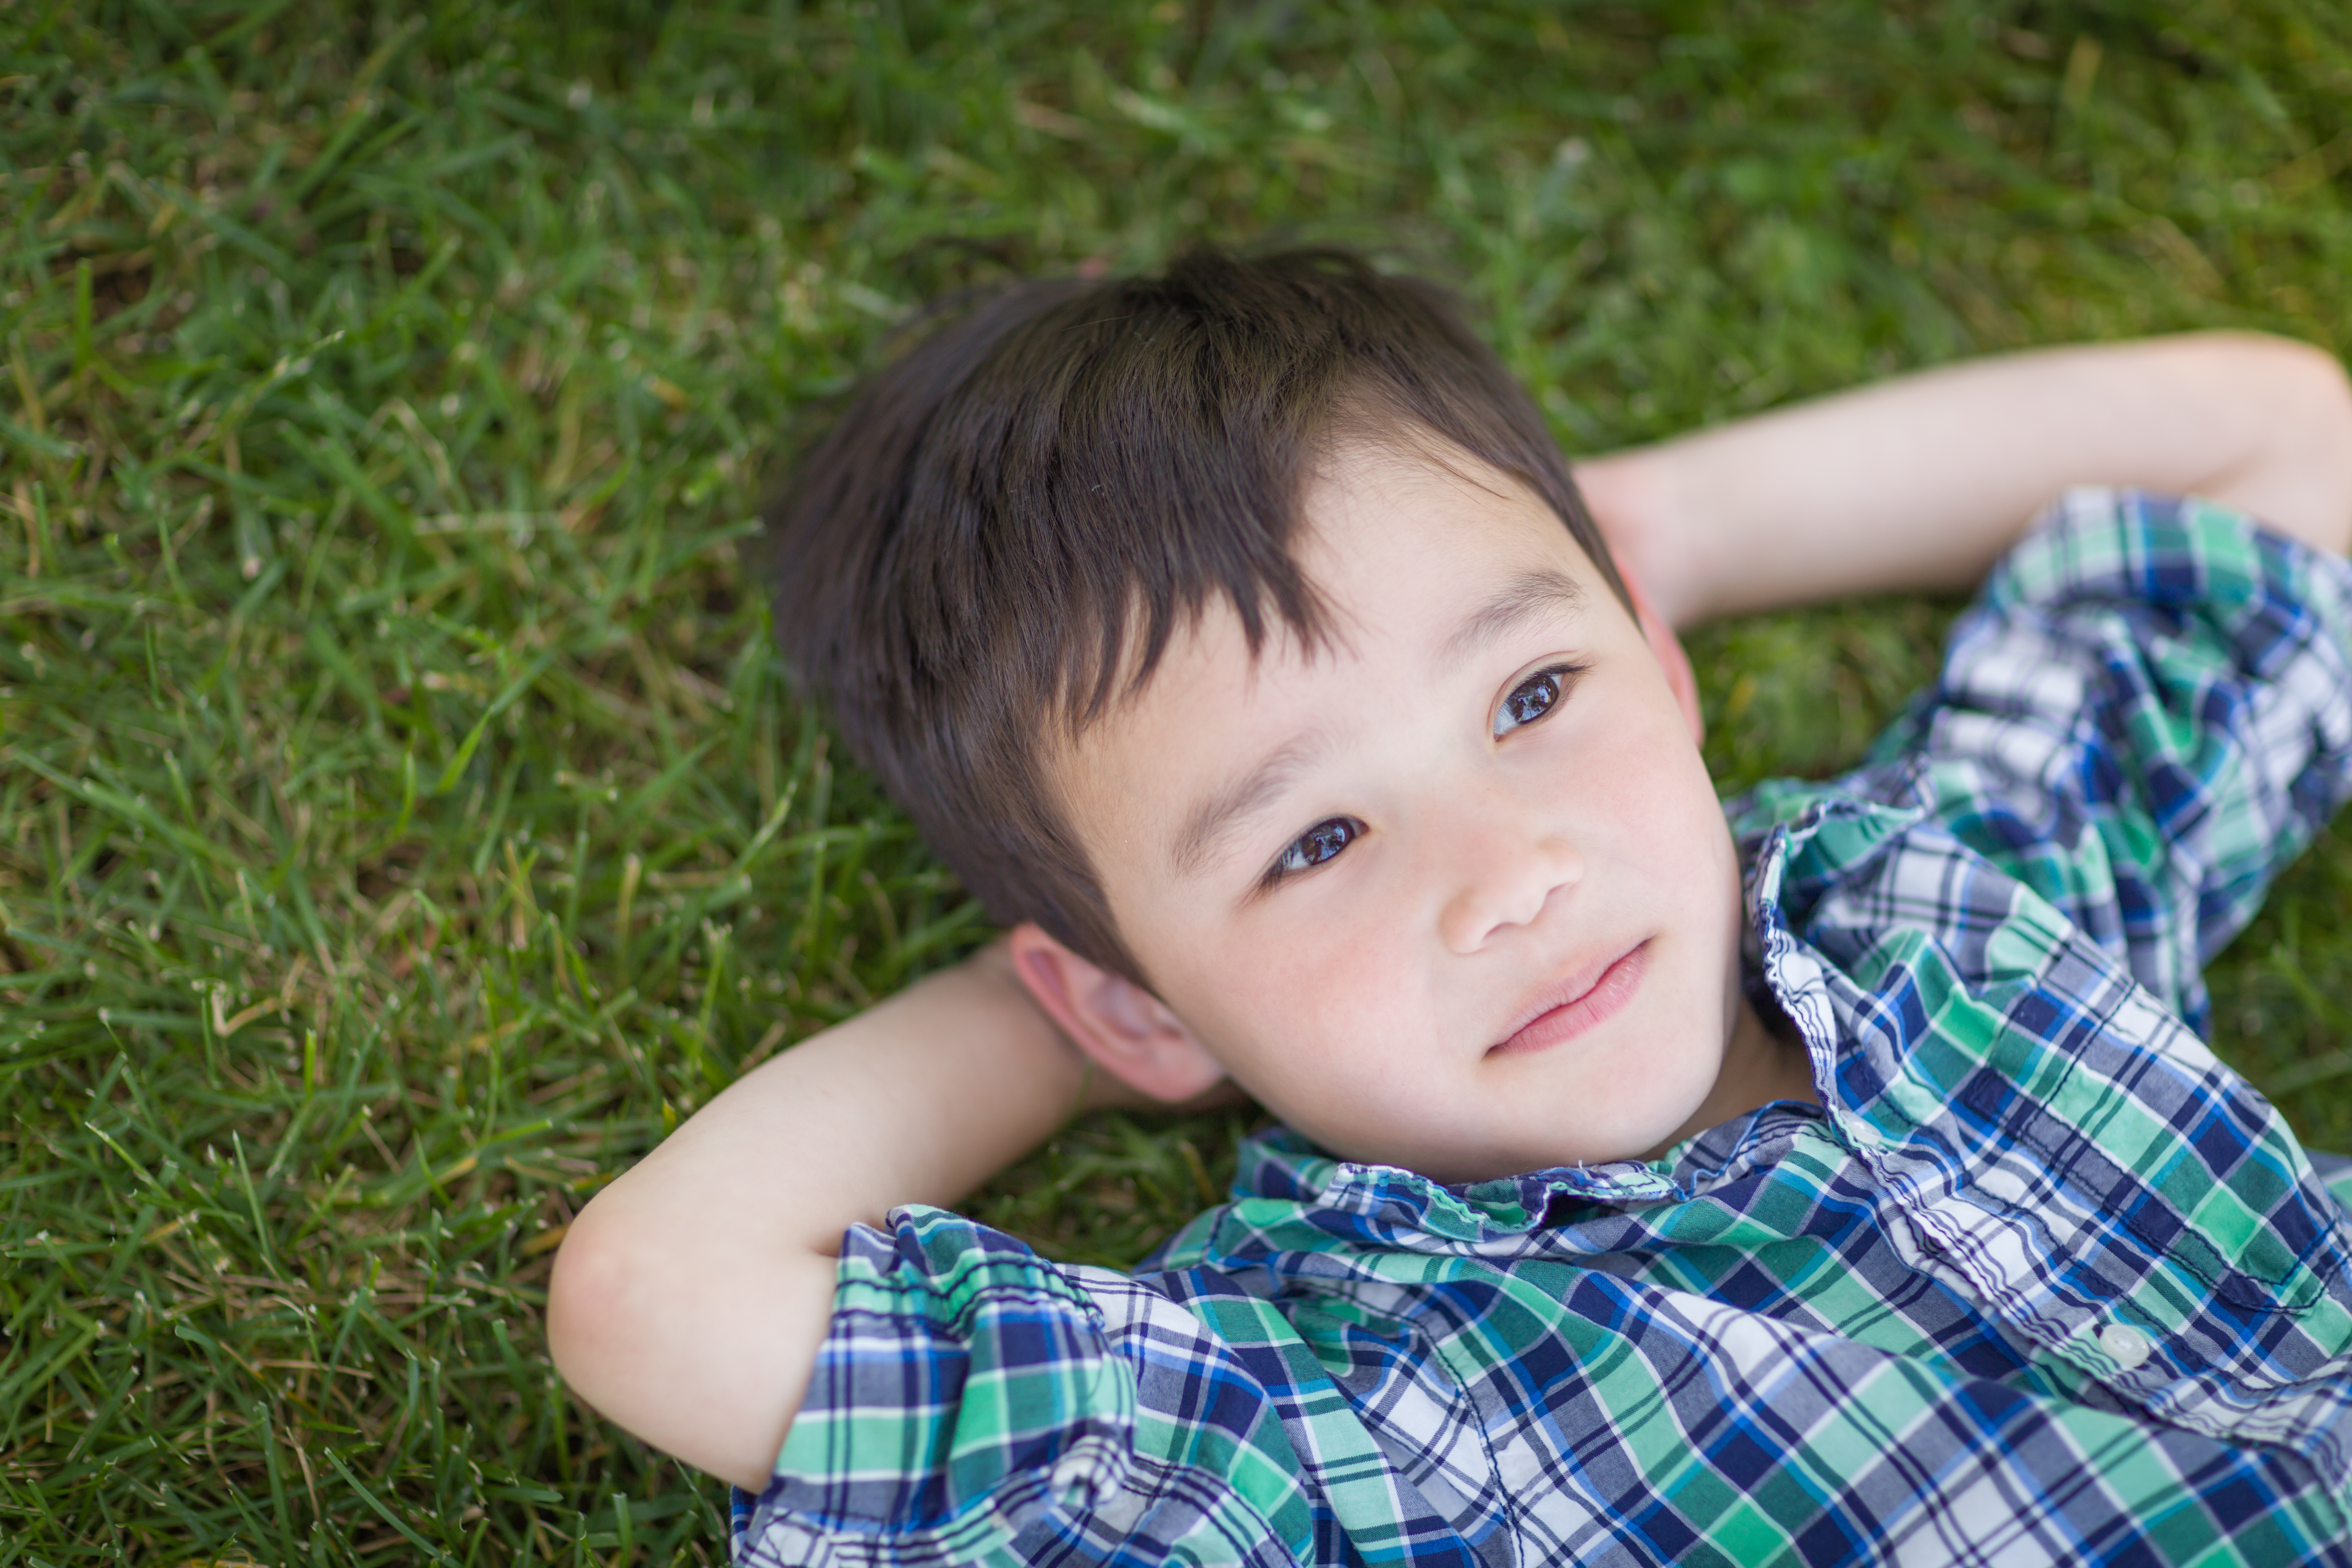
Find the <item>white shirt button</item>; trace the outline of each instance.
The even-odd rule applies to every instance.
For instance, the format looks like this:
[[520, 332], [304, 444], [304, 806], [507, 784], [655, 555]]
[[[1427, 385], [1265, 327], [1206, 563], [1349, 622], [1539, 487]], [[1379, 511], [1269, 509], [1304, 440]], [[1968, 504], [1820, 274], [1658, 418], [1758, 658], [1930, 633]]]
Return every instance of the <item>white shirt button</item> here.
[[2137, 1329], [2121, 1323], [2111, 1323], [2100, 1331], [2098, 1337], [2100, 1345], [2117, 1363], [2122, 1371], [2134, 1371], [2147, 1362], [2155, 1348], [2147, 1335]]

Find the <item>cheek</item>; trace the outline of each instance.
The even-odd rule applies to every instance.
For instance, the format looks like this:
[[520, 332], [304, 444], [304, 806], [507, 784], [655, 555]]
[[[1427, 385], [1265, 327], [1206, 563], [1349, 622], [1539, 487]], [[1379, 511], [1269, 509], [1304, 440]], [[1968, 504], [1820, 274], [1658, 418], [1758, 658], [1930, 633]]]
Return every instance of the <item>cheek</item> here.
[[1745, 921], [1738, 853], [1712, 782], [1699, 760], [1691, 756], [1684, 767], [1664, 772], [1654, 781], [1654, 820], [1650, 838], [1652, 861], [1679, 909], [1681, 921], [1693, 944], [1693, 955], [1711, 971], [1719, 969], [1728, 977], [1724, 984], [1737, 989], [1738, 949]]
[[1368, 898], [1339, 901], [1298, 921], [1241, 922], [1219, 951], [1166, 978], [1167, 1000], [1233, 1075], [1280, 1112], [1291, 1115], [1303, 1098], [1321, 1098], [1340, 1075], [1356, 1086], [1381, 1076], [1398, 1039], [1426, 1035], [1429, 1003], [1422, 989], [1423, 967], [1406, 949], [1407, 933], [1390, 900]]
[[1580, 802], [1570, 832], [1588, 851], [1600, 879], [1594, 884], [1670, 923], [1692, 963], [1707, 969], [1733, 963], [1742, 920], [1738, 858], [1712, 780], [1676, 713], [1671, 725], [1647, 706], [1610, 731], [1622, 742], [1584, 752], [1591, 764], [1578, 767], [1568, 797]]
[[1611, 711], [1595, 712], [1563, 749], [1559, 773], [1551, 783], [1587, 833], [1599, 832], [1637, 850], [1654, 875], [1672, 867], [1683, 872], [1726, 835], [1721, 808], [1704, 763], [1683, 725], [1678, 710], [1665, 710], [1657, 702], [1626, 701]]

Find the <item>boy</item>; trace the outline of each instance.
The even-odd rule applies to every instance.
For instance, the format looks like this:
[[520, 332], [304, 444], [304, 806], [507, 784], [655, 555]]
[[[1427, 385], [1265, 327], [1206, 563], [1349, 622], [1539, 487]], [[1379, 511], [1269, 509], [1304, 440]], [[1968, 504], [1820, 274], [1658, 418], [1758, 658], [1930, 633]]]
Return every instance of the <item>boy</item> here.
[[[807, 464], [778, 519], [780, 635], [848, 740], [1010, 933], [1004, 942], [746, 1076], [583, 1212], [559, 1261], [549, 1331], [566, 1377], [623, 1426], [744, 1488], [736, 1552], [751, 1563], [2343, 1561], [2352, 1481], [2352, 1288], [2345, 1214], [2274, 1111], [2202, 1047], [2200, 968], [2352, 785], [2352, 396], [2332, 360], [2271, 340], [2216, 335], [1984, 361], [1580, 466], [1573, 481], [1532, 405], [1433, 291], [1332, 256], [1194, 257], [1157, 279], [1029, 285], [982, 305], [879, 375]], [[1696, 752], [1697, 706], [1668, 625], [1832, 594], [1977, 579], [2051, 495], [2084, 481], [2208, 498], [2078, 489], [2004, 562], [1955, 634], [1943, 679], [1853, 775], [1718, 803]], [[1232, 1079], [1288, 1124], [1244, 1149], [1234, 1203], [1200, 1217], [1133, 1278], [1048, 1262], [938, 1208], [1043, 1138], [1075, 1104], [1193, 1100]]]

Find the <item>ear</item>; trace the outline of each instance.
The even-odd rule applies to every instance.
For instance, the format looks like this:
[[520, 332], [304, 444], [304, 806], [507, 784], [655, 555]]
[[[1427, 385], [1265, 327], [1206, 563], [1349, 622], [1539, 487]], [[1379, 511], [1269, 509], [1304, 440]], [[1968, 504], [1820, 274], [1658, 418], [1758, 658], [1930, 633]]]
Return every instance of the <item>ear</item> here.
[[1637, 621], [1688, 724], [1695, 742], [1704, 740], [1704, 723], [1693, 668], [1672, 626], [1658, 614], [1646, 596], [1639, 581], [1619, 563], [1617, 569], [1635, 609]]
[[1172, 1103], [1189, 1100], [1207, 1091], [1225, 1077], [1223, 1069], [1176, 1016], [1145, 988], [1082, 957], [1032, 922], [1022, 922], [1008, 934], [1008, 946], [1017, 974], [1038, 1005], [1097, 1066], [1150, 1099]]

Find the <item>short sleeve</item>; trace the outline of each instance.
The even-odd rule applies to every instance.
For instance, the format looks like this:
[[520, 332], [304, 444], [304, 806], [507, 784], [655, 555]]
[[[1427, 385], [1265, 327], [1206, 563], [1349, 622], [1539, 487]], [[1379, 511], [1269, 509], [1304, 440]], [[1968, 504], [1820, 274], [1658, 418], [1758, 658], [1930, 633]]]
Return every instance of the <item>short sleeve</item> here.
[[2272, 879], [2305, 847], [2352, 791], [2352, 574], [2342, 562], [2263, 531], [2243, 514], [2207, 500], [2084, 488], [2069, 492], [2000, 565], [1954, 631], [1939, 683], [1881, 743], [1875, 761], [1902, 776], [1888, 795], [1927, 808], [1963, 842], [2048, 900], [2202, 1034], [2209, 1024], [2200, 969], [2255, 913]]

